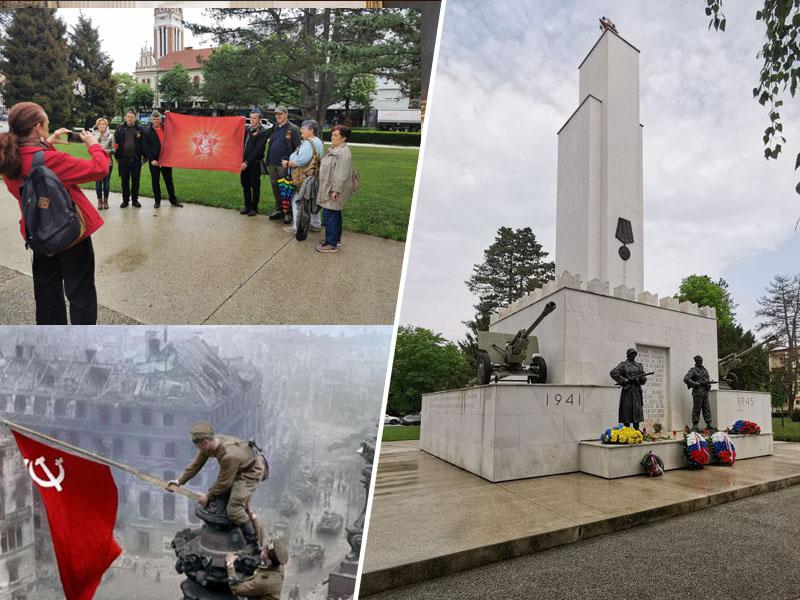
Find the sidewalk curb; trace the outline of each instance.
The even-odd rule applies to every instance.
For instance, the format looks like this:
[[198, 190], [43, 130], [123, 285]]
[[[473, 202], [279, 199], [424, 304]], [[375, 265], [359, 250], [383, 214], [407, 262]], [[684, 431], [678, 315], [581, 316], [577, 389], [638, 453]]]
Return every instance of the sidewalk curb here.
[[800, 473], [773, 480], [741, 487], [642, 511], [608, 518], [494, 544], [375, 571], [362, 573], [359, 596], [363, 597], [422, 582], [428, 580], [483, 566], [489, 563], [525, 556], [544, 550], [686, 514], [741, 499], [794, 486], [800, 484]]

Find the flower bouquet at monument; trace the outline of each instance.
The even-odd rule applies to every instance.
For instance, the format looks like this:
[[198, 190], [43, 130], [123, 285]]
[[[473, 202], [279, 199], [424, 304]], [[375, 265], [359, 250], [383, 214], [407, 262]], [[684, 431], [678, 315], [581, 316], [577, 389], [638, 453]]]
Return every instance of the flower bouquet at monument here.
[[633, 444], [642, 443], [643, 439], [643, 434], [639, 431], [621, 424], [607, 430], [601, 437], [601, 442], [608, 444]]
[[686, 435], [686, 440], [685, 453], [690, 466], [696, 468], [701, 468], [705, 465], [709, 464], [710, 460], [710, 454], [708, 444], [702, 435], [695, 432], [691, 432]]
[[760, 426], [755, 423], [751, 421], [743, 420], [737, 420], [730, 429], [729, 432], [735, 434], [758, 435], [762, 432]]
[[719, 464], [729, 466], [734, 464], [736, 455], [735, 448], [727, 433], [719, 431], [712, 434], [711, 439], [712, 449], [716, 460]]

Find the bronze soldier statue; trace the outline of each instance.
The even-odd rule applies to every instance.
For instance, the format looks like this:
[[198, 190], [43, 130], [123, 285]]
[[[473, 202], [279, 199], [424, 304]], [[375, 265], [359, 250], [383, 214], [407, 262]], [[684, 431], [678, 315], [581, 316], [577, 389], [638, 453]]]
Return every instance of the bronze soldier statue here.
[[246, 540], [256, 542], [257, 534], [246, 512], [246, 507], [257, 486], [265, 477], [267, 470], [266, 461], [256, 447], [247, 442], [231, 436], [215, 434], [212, 426], [204, 421], [193, 424], [190, 432], [192, 441], [198, 449], [198, 454], [194, 460], [177, 479], [169, 482], [168, 491], [173, 486], [182, 486], [198, 474], [210, 457], [216, 458], [219, 463], [219, 473], [215, 482], [198, 501], [204, 508], [211, 497], [230, 494], [227, 505], [227, 515], [230, 521], [240, 527]]
[[231, 591], [236, 596], [261, 600], [280, 600], [283, 582], [283, 565], [288, 561], [288, 552], [281, 539], [271, 540], [266, 529], [259, 521], [255, 514], [248, 509], [248, 514], [254, 527], [258, 533], [258, 542], [261, 549], [260, 556], [261, 561], [253, 575], [243, 580], [238, 577], [235, 568], [236, 554], [228, 553], [225, 558]]
[[618, 364], [610, 373], [611, 378], [621, 387], [621, 392], [619, 408], [619, 422], [638, 430], [640, 423], [644, 420], [642, 391], [641, 386], [645, 384], [647, 379], [643, 365], [635, 361], [638, 352], [633, 348], [629, 348], [626, 353], [627, 360]]
[[684, 382], [692, 391], [693, 400], [692, 421], [692, 427], [694, 431], [698, 431], [698, 426], [701, 409], [702, 409], [703, 417], [707, 429], [713, 430], [712, 418], [709, 401], [709, 394], [712, 384], [717, 382], [711, 381], [708, 371], [703, 365], [703, 359], [701, 355], [694, 356], [695, 366], [689, 370], [684, 378]]

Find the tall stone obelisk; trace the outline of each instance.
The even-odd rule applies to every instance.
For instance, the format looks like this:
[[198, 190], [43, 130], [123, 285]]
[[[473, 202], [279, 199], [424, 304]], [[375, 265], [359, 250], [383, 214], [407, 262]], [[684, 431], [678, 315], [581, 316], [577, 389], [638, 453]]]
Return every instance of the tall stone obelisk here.
[[639, 120], [639, 51], [612, 30], [606, 30], [580, 65], [579, 106], [558, 133], [557, 231], [556, 236], [556, 273], [568, 272], [579, 275], [587, 282], [596, 279], [609, 283], [611, 291], [622, 285], [641, 293], [644, 289], [643, 246], [642, 126]]

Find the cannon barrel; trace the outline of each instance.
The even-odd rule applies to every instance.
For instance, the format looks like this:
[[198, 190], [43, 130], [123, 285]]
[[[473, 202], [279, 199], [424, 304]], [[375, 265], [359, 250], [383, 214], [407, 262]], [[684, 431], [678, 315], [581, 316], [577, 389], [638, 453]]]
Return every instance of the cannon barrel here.
[[537, 326], [551, 313], [556, 309], [556, 302], [551, 301], [546, 304], [544, 309], [537, 319], [525, 330], [524, 337], [528, 337]]
[[727, 371], [738, 366], [743, 358], [760, 347], [770, 344], [777, 340], [777, 336], [772, 335], [762, 341], [740, 352], [733, 352], [723, 357], [718, 360], [718, 369]]

